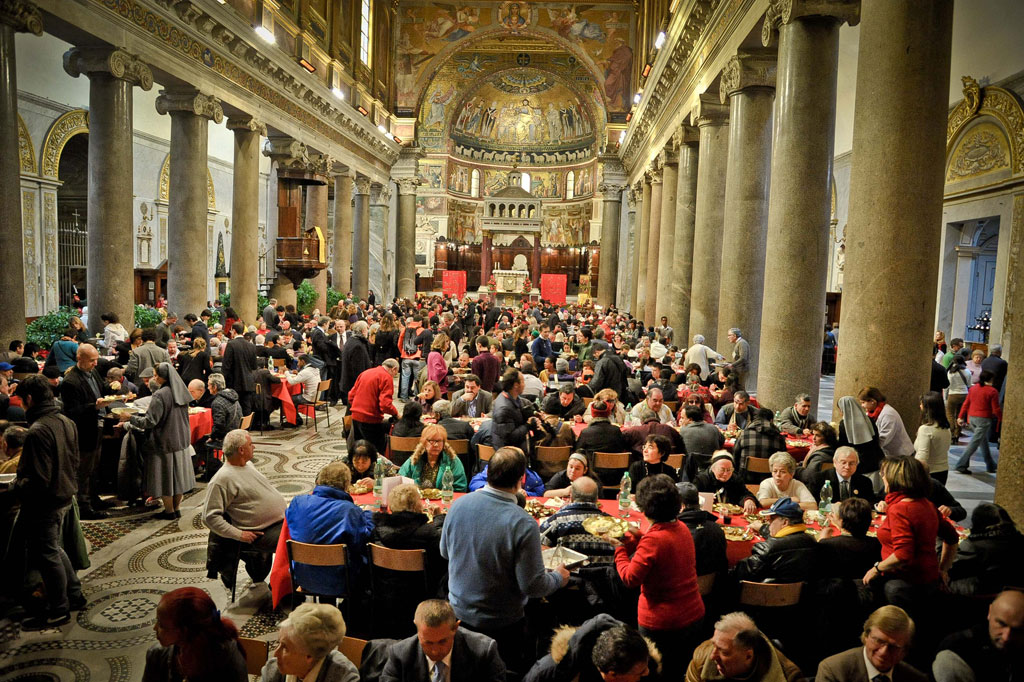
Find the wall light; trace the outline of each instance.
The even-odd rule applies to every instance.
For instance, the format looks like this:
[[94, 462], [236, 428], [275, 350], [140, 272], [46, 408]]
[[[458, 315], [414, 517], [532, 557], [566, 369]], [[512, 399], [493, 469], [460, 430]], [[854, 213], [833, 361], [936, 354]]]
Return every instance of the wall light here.
[[265, 41], [272, 44], [276, 42], [274, 31], [274, 18], [272, 12], [265, 6], [261, 6], [259, 14], [259, 24], [255, 27], [255, 31], [258, 36]]
[[341, 69], [339, 65], [335, 64], [331, 64], [329, 67], [329, 76], [331, 91], [336, 98], [343, 100], [345, 99], [345, 95], [341, 87]]
[[632, 112], [627, 113], [625, 120], [627, 124], [628, 123], [629, 123], [632, 118], [633, 114]]
[[664, 44], [666, 40], [666, 35], [664, 31], [661, 31], [657, 36], [654, 45], [655, 49], [660, 49]]
[[397, 136], [395, 136], [393, 135], [392, 137], [394, 141], [398, 144], [402, 144], [402, 140]]
[[382, 124], [378, 124], [377, 128], [380, 132], [386, 136], [390, 135], [390, 134], [386, 127]]
[[633, 99], [634, 104], [638, 104], [641, 102], [642, 96], [642, 91], [638, 91], [635, 95]]
[[363, 116], [367, 116], [368, 114], [368, 110], [361, 105], [357, 107], [357, 109]]
[[618, 144], [620, 144], [621, 145], [624, 141], [626, 137], [626, 132], [624, 129], [622, 132], [621, 130], [618, 140]]

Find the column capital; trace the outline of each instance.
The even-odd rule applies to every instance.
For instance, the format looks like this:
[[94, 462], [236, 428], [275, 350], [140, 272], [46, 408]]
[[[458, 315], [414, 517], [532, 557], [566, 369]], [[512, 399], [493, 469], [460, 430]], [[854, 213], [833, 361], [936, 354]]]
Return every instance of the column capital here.
[[636, 208], [637, 200], [637, 195], [636, 191], [631, 187], [626, 191], [626, 196], [628, 207], [629, 212], [635, 212]]
[[715, 95], [708, 93], [700, 94], [691, 112], [691, 124], [698, 127], [728, 125], [730, 110], [728, 106], [722, 104]]
[[662, 172], [662, 168], [657, 159], [656, 159], [645, 173], [647, 180], [651, 185], [660, 184], [663, 182]]
[[358, 175], [354, 182], [355, 194], [360, 195], [369, 195], [371, 188], [371, 181], [369, 177]]
[[74, 47], [63, 54], [63, 69], [74, 78], [84, 74], [90, 78], [95, 74], [105, 74], [137, 86], [146, 92], [152, 88], [153, 78], [151, 70], [147, 64], [134, 55], [121, 48], [101, 47]]
[[195, 89], [186, 90], [161, 90], [156, 102], [156, 110], [161, 114], [187, 113], [206, 118], [220, 124], [224, 118], [222, 106], [219, 99], [209, 95], [205, 95]]
[[397, 183], [399, 195], [415, 195], [417, 187], [422, 183], [420, 179], [415, 177], [406, 177], [397, 179], [394, 181]]
[[729, 59], [722, 71], [720, 83], [720, 100], [722, 104], [726, 104], [732, 96], [748, 88], [775, 88], [777, 71], [777, 58], [775, 50], [761, 50], [741, 51]]
[[659, 163], [662, 168], [668, 165], [677, 165], [679, 161], [678, 145], [674, 134], [673, 140], [670, 144], [663, 148], [658, 157]]
[[17, 32], [28, 32], [40, 37], [43, 32], [42, 15], [34, 3], [27, 0], [0, 0], [0, 23], [10, 25]]
[[682, 123], [673, 136], [677, 149], [681, 149], [683, 146], [699, 144], [699, 131], [696, 127]]
[[278, 168], [305, 168], [309, 163], [309, 156], [305, 144], [287, 136], [270, 136], [265, 143], [262, 154], [278, 164]]
[[256, 132], [265, 137], [267, 133], [266, 125], [261, 121], [248, 114], [237, 115], [229, 116], [227, 120], [226, 126], [229, 130], [236, 131]]
[[333, 163], [333, 159], [328, 154], [309, 154], [307, 167], [311, 172], [322, 175], [327, 175]]
[[389, 203], [392, 191], [390, 182], [384, 183], [379, 183], [373, 182], [371, 185], [371, 204], [384, 205]]
[[790, 23], [794, 20], [806, 17], [832, 17], [841, 23], [845, 22], [852, 26], [858, 25], [860, 18], [860, 0], [770, 0], [769, 5], [762, 28], [762, 44], [767, 47], [773, 45], [777, 38], [778, 29], [782, 25]]
[[598, 187], [598, 191], [602, 193], [604, 201], [612, 201], [621, 202], [621, 192], [628, 187], [624, 184], [620, 184], [605, 182], [601, 182]]
[[642, 197], [643, 189], [644, 185], [649, 181], [646, 176], [646, 172], [642, 177], [636, 181], [632, 187], [633, 195], [636, 201], [638, 197]]
[[348, 165], [336, 160], [334, 160], [327, 174], [333, 177], [339, 177], [346, 176], [350, 178], [352, 177], [352, 173], [351, 169]]

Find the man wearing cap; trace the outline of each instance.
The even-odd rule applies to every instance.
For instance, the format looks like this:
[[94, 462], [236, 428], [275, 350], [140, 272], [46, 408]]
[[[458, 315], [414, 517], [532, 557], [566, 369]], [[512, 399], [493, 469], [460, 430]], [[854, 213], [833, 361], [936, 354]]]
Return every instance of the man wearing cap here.
[[576, 395], [575, 388], [572, 383], [562, 383], [556, 393], [548, 395], [542, 404], [541, 410], [544, 414], [557, 416], [562, 420], [584, 415], [585, 407], [581, 398]]
[[737, 564], [731, 572], [735, 579], [756, 582], [792, 583], [813, 580], [817, 573], [818, 555], [817, 540], [806, 532], [807, 528], [803, 521], [804, 510], [789, 497], [781, 497], [768, 509], [760, 512], [765, 522], [752, 522], [751, 527], [766, 537], [763, 542], [754, 543], [751, 556]]
[[622, 359], [615, 353], [610, 351], [610, 345], [605, 340], [598, 340], [593, 343], [592, 350], [593, 355], [596, 359], [594, 375], [589, 384], [595, 395], [604, 388], [612, 388], [618, 395], [620, 400], [626, 402], [629, 394], [627, 381], [628, 377], [628, 372]]
[[739, 328], [733, 328], [729, 330], [727, 337], [733, 345], [732, 362], [726, 365], [736, 372], [740, 388], [745, 388], [745, 384], [749, 370], [750, 352], [749, 343], [743, 338]]
[[627, 425], [635, 426], [641, 423], [640, 418], [641, 411], [646, 407], [657, 416], [660, 422], [664, 424], [675, 424], [675, 418], [670, 408], [665, 405], [663, 394], [660, 388], [650, 388], [647, 393], [646, 399], [633, 407], [627, 417]]
[[736, 505], [741, 505], [745, 514], [752, 514], [758, 511], [758, 504], [755, 497], [743, 482], [742, 475], [737, 472], [731, 454], [724, 450], [718, 450], [713, 453], [710, 467], [706, 470], [696, 474], [692, 480], [700, 492], [710, 492], [716, 494], [716, 500]]
[[[603, 400], [594, 400], [590, 406], [592, 417], [591, 423], [582, 431], [577, 442], [577, 449], [592, 457], [594, 452], [607, 452], [612, 453], [623, 452], [626, 447], [626, 439], [621, 429], [610, 421], [613, 405]], [[613, 484], [617, 482], [606, 478], [605, 484]]]

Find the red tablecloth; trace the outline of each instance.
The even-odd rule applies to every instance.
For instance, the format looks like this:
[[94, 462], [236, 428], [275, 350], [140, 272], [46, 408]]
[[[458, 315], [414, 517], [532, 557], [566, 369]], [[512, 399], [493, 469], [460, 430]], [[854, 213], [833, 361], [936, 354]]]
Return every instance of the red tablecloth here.
[[212, 432], [212, 410], [209, 408], [199, 408], [203, 411], [195, 413], [190, 413], [189, 418], [191, 437], [191, 443], [195, 443]]
[[286, 421], [292, 424], [296, 424], [296, 407], [291, 397], [302, 392], [302, 383], [290, 384], [284, 378], [280, 383], [271, 383], [271, 394], [280, 401], [282, 412]]

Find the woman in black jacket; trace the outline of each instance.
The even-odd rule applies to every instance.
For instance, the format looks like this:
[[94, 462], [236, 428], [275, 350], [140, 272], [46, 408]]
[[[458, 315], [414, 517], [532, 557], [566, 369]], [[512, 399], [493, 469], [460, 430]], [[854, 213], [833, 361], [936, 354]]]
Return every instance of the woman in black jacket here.
[[716, 500], [730, 504], [742, 506], [744, 514], [752, 514], [757, 512], [758, 504], [755, 497], [746, 486], [743, 481], [742, 474], [737, 473], [732, 456], [726, 450], [719, 450], [714, 453], [709, 468], [695, 476], [693, 482], [700, 492], [716, 493]]
[[180, 353], [178, 357], [178, 373], [186, 385], [194, 379], [200, 379], [205, 385], [212, 370], [212, 363], [209, 353], [206, 349], [206, 341], [200, 337], [193, 340], [191, 351]]
[[974, 508], [971, 518], [972, 522], [971, 535], [960, 543], [957, 555], [949, 571], [950, 589], [954, 594], [971, 595], [996, 594], [1008, 585], [1019, 584], [1020, 567], [1024, 562], [1024, 536], [1016, 528], [1012, 520], [1004, 509], [997, 504], [983, 503]]
[[398, 359], [400, 355], [398, 344], [399, 331], [394, 316], [390, 313], [385, 313], [381, 319], [379, 327], [374, 336], [372, 347], [372, 366], [380, 366], [384, 360], [391, 358]]

